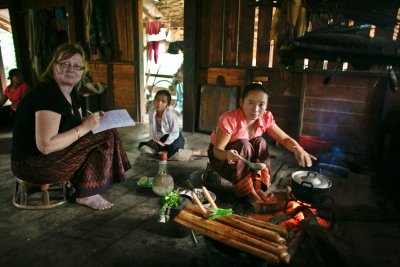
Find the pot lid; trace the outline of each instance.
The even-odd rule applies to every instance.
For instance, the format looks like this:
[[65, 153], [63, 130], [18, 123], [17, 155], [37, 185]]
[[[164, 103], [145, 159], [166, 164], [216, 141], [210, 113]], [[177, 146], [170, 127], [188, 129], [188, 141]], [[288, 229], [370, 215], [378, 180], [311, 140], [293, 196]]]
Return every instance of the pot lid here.
[[319, 173], [312, 171], [297, 171], [293, 173], [292, 172], [292, 177], [293, 181], [305, 187], [310, 187], [314, 188], [325, 189], [331, 187], [332, 183], [327, 177]]

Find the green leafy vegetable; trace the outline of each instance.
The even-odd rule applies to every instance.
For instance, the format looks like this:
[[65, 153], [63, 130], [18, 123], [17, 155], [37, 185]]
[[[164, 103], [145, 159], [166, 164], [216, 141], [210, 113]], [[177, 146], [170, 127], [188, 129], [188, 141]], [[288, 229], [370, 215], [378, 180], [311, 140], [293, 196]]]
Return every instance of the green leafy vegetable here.
[[210, 212], [209, 218], [213, 220], [219, 217], [222, 217], [227, 216], [233, 213], [232, 209], [226, 209], [218, 208], [216, 209], [211, 209]]
[[181, 189], [179, 187], [178, 189], [168, 192], [166, 195], [162, 197], [162, 203], [163, 205], [159, 211], [160, 219], [160, 221], [162, 217], [165, 216], [165, 221], [166, 223], [169, 219], [170, 217], [170, 212], [171, 208], [179, 206], [180, 194]]

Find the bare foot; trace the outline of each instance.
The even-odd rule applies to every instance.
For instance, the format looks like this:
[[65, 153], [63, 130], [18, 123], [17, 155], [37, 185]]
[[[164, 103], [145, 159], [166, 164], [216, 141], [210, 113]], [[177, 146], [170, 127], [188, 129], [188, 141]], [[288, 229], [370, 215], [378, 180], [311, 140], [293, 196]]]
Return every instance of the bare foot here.
[[262, 199], [257, 193], [253, 187], [250, 194], [246, 196], [246, 200], [252, 205], [256, 203], [260, 203], [258, 202], [263, 201]]
[[267, 196], [262, 189], [262, 185], [261, 181], [257, 180], [254, 183], [254, 185], [256, 193], [260, 198], [261, 199], [265, 201], [268, 201], [268, 197]]
[[106, 210], [111, 208], [114, 204], [108, 201], [98, 194], [97, 195], [81, 198], [76, 198], [76, 202], [79, 204], [87, 206], [95, 210]]
[[208, 157], [208, 153], [206, 149], [196, 149], [198, 150], [194, 149], [196, 150], [192, 150], [192, 155], [195, 156], [204, 157]]
[[264, 192], [254, 189], [253, 189], [251, 193], [246, 197], [247, 202], [252, 206], [253, 210], [253, 212], [261, 214], [264, 214], [279, 210], [281, 208], [279, 203], [277, 203], [275, 198], [273, 194], [268, 195], [268, 196], [264, 194]]

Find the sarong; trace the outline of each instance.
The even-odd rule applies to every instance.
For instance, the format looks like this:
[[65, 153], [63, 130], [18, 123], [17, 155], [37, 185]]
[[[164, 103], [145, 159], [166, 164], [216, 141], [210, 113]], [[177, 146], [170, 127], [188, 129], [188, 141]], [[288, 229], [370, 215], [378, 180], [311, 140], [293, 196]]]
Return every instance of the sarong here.
[[[140, 142], [138, 146], [139, 150], [141, 146], [146, 145], [154, 149], [159, 152], [162, 151], [166, 151], [167, 153], [168, 158], [172, 157], [173, 155], [179, 151], [179, 149], [183, 149], [185, 145], [185, 140], [181, 132], [178, 137], [178, 138], [174, 140], [171, 144], [163, 146], [161, 146], [157, 143], [155, 141], [151, 140], [144, 142]], [[170, 134], [166, 134], [160, 138], [160, 142], [165, 142]]]
[[256, 162], [265, 163], [267, 167], [264, 171], [253, 171], [244, 161], [240, 160], [232, 164], [228, 164], [227, 160], [219, 160], [214, 157], [213, 150], [214, 145], [210, 144], [208, 151], [209, 159], [212, 169], [218, 173], [219, 175], [233, 183], [234, 191], [237, 197], [243, 197], [250, 193], [251, 189], [254, 185], [254, 180], [260, 180], [263, 185], [267, 188], [270, 182], [270, 161], [267, 141], [262, 136], [247, 140], [238, 140], [227, 144], [225, 150], [229, 150], [231, 149], [235, 150], [243, 157], [252, 162]]
[[125, 172], [132, 167], [131, 165], [118, 134], [117, 130], [113, 129], [94, 134], [88, 133], [69, 146], [59, 151], [53, 152], [47, 155], [41, 154], [22, 161], [11, 161], [11, 169], [15, 176], [25, 181], [38, 184], [60, 182], [70, 180], [76, 190], [76, 196], [81, 198], [99, 194], [115, 182], [121, 182], [127, 180]]

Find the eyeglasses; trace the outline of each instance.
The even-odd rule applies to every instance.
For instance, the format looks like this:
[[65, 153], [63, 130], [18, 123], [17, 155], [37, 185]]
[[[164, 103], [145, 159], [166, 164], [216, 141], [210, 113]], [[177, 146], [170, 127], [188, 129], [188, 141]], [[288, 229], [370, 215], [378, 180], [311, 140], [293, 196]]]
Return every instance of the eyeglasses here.
[[85, 68], [84, 67], [83, 65], [79, 65], [75, 64], [73, 65], [67, 62], [63, 61], [58, 61], [57, 64], [62, 68], [67, 70], [67, 68], [68, 70], [71, 66], [73, 70], [77, 71], [81, 71]]

